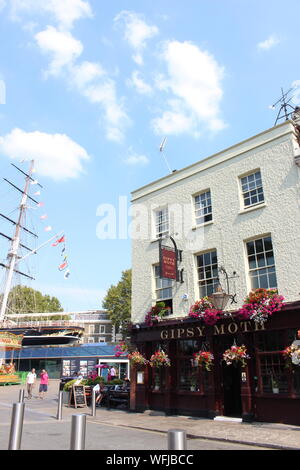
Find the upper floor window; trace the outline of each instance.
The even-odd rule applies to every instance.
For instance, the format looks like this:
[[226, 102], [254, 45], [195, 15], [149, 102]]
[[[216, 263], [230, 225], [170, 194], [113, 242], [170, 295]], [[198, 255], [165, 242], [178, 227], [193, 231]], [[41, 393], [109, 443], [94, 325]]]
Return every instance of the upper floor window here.
[[259, 170], [255, 172], [247, 175], [241, 178], [241, 185], [244, 204], [245, 208], [264, 202], [264, 196], [262, 182], [261, 173]]
[[199, 292], [200, 298], [211, 295], [215, 290], [219, 283], [218, 273], [217, 251], [213, 250], [211, 251], [197, 256], [197, 268], [198, 272]]
[[155, 223], [156, 237], [161, 237], [168, 234], [169, 230], [169, 223], [168, 208], [166, 207], [164, 208], [156, 211], [155, 214]]
[[266, 237], [250, 241], [246, 243], [250, 277], [251, 289], [262, 288], [277, 288], [277, 281], [276, 276], [274, 256], [271, 236]]
[[165, 278], [161, 278], [160, 276], [160, 272], [159, 265], [156, 265], [155, 267], [154, 265], [155, 281], [156, 297], [157, 301], [161, 301], [172, 298], [172, 279]]
[[194, 205], [195, 215], [196, 225], [200, 225], [210, 221], [212, 220], [212, 209], [211, 194], [210, 190], [207, 191], [202, 193], [195, 196], [194, 199]]

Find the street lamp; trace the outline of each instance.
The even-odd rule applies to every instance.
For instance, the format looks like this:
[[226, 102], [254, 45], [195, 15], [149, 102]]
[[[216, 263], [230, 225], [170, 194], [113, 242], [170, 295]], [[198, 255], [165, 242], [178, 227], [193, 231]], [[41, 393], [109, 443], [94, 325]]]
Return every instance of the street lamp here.
[[[214, 307], [218, 310], [224, 310], [229, 300], [230, 299], [231, 299], [231, 303], [236, 303], [235, 298], [236, 295], [233, 295], [229, 293], [229, 277], [226, 270], [222, 265], [219, 269], [219, 272], [223, 274], [225, 276], [227, 289], [227, 293], [224, 291], [219, 282], [218, 286], [213, 294], [211, 294], [210, 298], [209, 298]], [[236, 272], [234, 272], [232, 277], [236, 277]]]
[[219, 285], [216, 290], [209, 298], [209, 299], [215, 308], [222, 311], [224, 310], [229, 300], [232, 296], [224, 291], [220, 285]]

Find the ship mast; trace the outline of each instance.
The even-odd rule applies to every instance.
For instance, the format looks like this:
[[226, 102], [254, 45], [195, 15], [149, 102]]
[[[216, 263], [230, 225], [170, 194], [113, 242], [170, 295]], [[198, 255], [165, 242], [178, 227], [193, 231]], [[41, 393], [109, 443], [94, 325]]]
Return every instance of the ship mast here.
[[[23, 226], [23, 222], [27, 206], [27, 202], [30, 182], [34, 180], [32, 177], [34, 166], [34, 161], [32, 160], [30, 164], [28, 175], [22, 171], [26, 176], [25, 181], [25, 186], [23, 191], [18, 189], [22, 194], [22, 195], [17, 222], [15, 222], [9, 219], [15, 226], [15, 230], [13, 238], [11, 238], [11, 247], [8, 253], [8, 265], [1, 265], [7, 269], [7, 276], [5, 284], [3, 298], [1, 306], [0, 315], [0, 323], [4, 320], [6, 310], [14, 272], [18, 272], [19, 274], [26, 275], [15, 269], [19, 259], [18, 253], [20, 245], [20, 233], [22, 229], [26, 229]], [[21, 171], [18, 167], [17, 169]], [[8, 180], [7, 182], [11, 184]], [[35, 234], [31, 234], [35, 236]]]

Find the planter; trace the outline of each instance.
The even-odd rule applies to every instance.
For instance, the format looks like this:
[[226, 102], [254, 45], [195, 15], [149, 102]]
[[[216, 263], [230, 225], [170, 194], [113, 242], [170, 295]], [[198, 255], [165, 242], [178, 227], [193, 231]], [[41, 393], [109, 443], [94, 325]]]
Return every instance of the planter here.
[[190, 388], [190, 392], [191, 390], [192, 392], [196, 391], [196, 387], [195, 386], [191, 386]]
[[160, 390], [160, 386], [159, 385], [155, 385], [154, 388], [155, 392], [156, 391]]
[[278, 394], [279, 392], [279, 388], [273, 387], [272, 390], [274, 394]]

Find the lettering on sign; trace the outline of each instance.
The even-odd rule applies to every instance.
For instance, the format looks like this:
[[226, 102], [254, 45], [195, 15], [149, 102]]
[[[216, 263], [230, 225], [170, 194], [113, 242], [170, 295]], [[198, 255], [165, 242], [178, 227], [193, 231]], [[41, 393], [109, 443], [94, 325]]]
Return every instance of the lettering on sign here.
[[[226, 324], [214, 325], [213, 335], [217, 335], [236, 334], [237, 332], [241, 332], [245, 333], [247, 332], [265, 330], [265, 325], [263, 324], [254, 323], [254, 325], [249, 321], [244, 321], [239, 323], [233, 322]], [[161, 339], [173, 339], [192, 338], [196, 338], [205, 336], [206, 332], [206, 326], [185, 327], [181, 326], [177, 328], [165, 329], [161, 331], [160, 336]]]
[[172, 248], [166, 247], [162, 247], [161, 250], [161, 277], [164, 278], [172, 279], [176, 280], [177, 274], [176, 251]]

